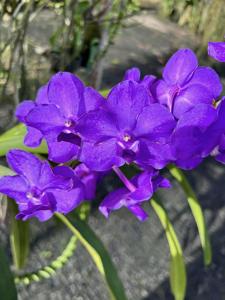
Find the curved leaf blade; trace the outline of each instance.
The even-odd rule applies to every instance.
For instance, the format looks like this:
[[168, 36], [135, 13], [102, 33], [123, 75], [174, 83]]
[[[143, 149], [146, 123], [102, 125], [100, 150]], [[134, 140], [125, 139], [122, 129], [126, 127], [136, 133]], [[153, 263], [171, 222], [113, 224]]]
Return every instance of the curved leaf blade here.
[[204, 216], [201, 206], [195, 194], [186, 177], [182, 171], [174, 166], [169, 166], [169, 170], [173, 177], [177, 180], [187, 197], [187, 200], [191, 210], [197, 226], [199, 234], [200, 240], [202, 246], [204, 258], [204, 263], [206, 266], [211, 264], [212, 258], [212, 251], [211, 244], [208, 233]]
[[79, 240], [84, 247], [89, 253], [96, 265], [99, 271], [105, 279], [108, 285], [111, 297], [111, 299], [116, 300], [127, 300], [123, 286], [121, 281], [118, 276], [116, 269], [107, 251], [104, 246], [100, 240], [92, 230], [87, 223], [77, 218], [71, 222], [64, 216], [56, 212], [56, 215], [73, 233]]
[[39, 147], [35, 148], [30, 148], [25, 146], [23, 142], [24, 141], [24, 137], [26, 133], [26, 128], [23, 124], [19, 124], [14, 127], [4, 133], [5, 134], [0, 135], [0, 156], [5, 156], [6, 154], [9, 150], [14, 148], [21, 149], [25, 150], [29, 152], [36, 153], [44, 154], [48, 153], [48, 151], [46, 143], [44, 141]]
[[21, 269], [25, 266], [26, 262], [29, 252], [29, 222], [27, 221], [16, 220], [15, 216], [18, 212], [17, 205], [13, 200], [9, 199], [8, 203], [10, 208], [11, 217], [10, 236], [10, 240], [11, 248], [14, 264], [17, 270]]
[[182, 251], [181, 247], [173, 227], [169, 220], [167, 213], [165, 209], [161, 203], [157, 198], [151, 198], [150, 202], [162, 225], [165, 231], [169, 246], [171, 259], [170, 264], [170, 282], [171, 290], [176, 300], [182, 300], [185, 298], [186, 290], [186, 269]]
[[1, 299], [8, 300], [17, 300], [17, 293], [16, 288], [14, 283], [14, 279], [12, 273], [11, 273], [8, 260], [1, 246], [0, 247], [0, 270], [1, 274], [0, 279], [0, 293]]

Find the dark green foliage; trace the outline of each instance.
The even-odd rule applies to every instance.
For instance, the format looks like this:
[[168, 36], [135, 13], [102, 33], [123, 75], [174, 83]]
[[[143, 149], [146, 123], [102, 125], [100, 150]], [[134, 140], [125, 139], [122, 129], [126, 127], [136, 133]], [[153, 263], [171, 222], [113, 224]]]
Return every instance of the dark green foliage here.
[[0, 299], [5, 300], [17, 300], [17, 292], [14, 283], [14, 279], [9, 267], [9, 263], [4, 251], [0, 245], [0, 270], [1, 274], [0, 279]]

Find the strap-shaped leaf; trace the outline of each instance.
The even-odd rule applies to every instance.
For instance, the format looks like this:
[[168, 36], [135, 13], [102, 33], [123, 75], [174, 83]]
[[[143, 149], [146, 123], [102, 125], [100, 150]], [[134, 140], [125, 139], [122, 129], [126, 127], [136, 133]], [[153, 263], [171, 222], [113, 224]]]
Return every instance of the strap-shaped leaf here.
[[197, 226], [201, 243], [203, 249], [204, 257], [204, 263], [206, 266], [210, 264], [212, 260], [212, 252], [211, 245], [208, 233], [206, 226], [204, 215], [200, 204], [195, 194], [186, 177], [182, 171], [174, 166], [169, 166], [169, 170], [172, 175], [179, 183], [187, 197], [187, 200], [191, 210]]
[[11, 218], [10, 227], [10, 240], [11, 248], [14, 264], [17, 270], [18, 270], [24, 267], [28, 256], [29, 250], [29, 222], [27, 221], [16, 220], [15, 216], [18, 212], [17, 205], [12, 199], [8, 199], [8, 204], [10, 208], [10, 214]]
[[28, 152], [46, 154], [47, 152], [47, 147], [45, 143], [43, 141], [42, 143], [39, 147], [35, 148], [30, 148], [25, 146], [23, 142], [24, 141], [24, 137], [26, 133], [26, 128], [23, 124], [19, 124], [9, 130], [0, 136], [0, 156], [5, 156], [7, 152], [11, 149], [15, 148], [27, 150]]
[[81, 220], [77, 219], [73, 219], [72, 223], [63, 215], [57, 213], [56, 215], [74, 234], [89, 253], [96, 265], [98, 269], [105, 279], [108, 285], [111, 299], [118, 300], [127, 300], [122, 283], [118, 275], [115, 267], [107, 251], [104, 246], [100, 240], [92, 230], [87, 223]]
[[150, 202], [161, 223], [165, 231], [169, 246], [171, 258], [170, 265], [170, 280], [171, 290], [176, 300], [182, 300], [185, 298], [186, 290], [186, 269], [182, 251], [181, 247], [175, 232], [172, 225], [169, 220], [167, 213], [165, 209], [159, 200], [155, 197], [150, 200]]
[[14, 283], [14, 279], [12, 274], [10, 270], [9, 263], [7, 258], [1, 246], [0, 248], [0, 274], [1, 272], [0, 279], [0, 299], [9, 300], [17, 300], [17, 293], [16, 288]]

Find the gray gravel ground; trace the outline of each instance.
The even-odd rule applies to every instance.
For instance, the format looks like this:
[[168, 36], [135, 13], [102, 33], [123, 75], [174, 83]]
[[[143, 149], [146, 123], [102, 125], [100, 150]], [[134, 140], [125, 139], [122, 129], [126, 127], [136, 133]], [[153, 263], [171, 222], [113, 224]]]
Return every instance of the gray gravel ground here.
[[[192, 300], [225, 300], [225, 198], [224, 194], [225, 168], [212, 160], [208, 160], [193, 172], [189, 172], [188, 176], [194, 188], [198, 195], [204, 209], [213, 244], [214, 257], [212, 266], [207, 269], [203, 268], [201, 251], [195, 225], [183, 193], [175, 181], [171, 190], [161, 192], [161, 198], [167, 208], [183, 247], [188, 268], [188, 282], [187, 299]], [[150, 217], [146, 223], [139, 223], [128, 211], [122, 210], [112, 214], [109, 220], [105, 220], [96, 209], [90, 217], [90, 225], [102, 239], [110, 253], [117, 267], [126, 289], [129, 300], [167, 300], [172, 299], [169, 289], [168, 275], [169, 253], [167, 243], [160, 224], [149, 205], [145, 205]], [[196, 45], [196, 39], [186, 31], [180, 29], [175, 25], [167, 21], [161, 20], [151, 12], [145, 12], [129, 21], [129, 26], [121, 31], [106, 58], [103, 86], [110, 86], [120, 80], [125, 69], [135, 65], [140, 67], [143, 72], [159, 73], [167, 57], [176, 48]], [[60, 272], [50, 279], [24, 287], [18, 286], [19, 300], [107, 300], [108, 296], [106, 288], [99, 274], [88, 255], [80, 244], [73, 256]], [[31, 254], [27, 270], [33, 270], [44, 265], [59, 255], [71, 234], [64, 228], [57, 228], [53, 221], [46, 224], [39, 224], [33, 221], [32, 226], [34, 232], [31, 245]], [[2, 234], [7, 229], [1, 227]], [[5, 235], [1, 234], [3, 240]]]

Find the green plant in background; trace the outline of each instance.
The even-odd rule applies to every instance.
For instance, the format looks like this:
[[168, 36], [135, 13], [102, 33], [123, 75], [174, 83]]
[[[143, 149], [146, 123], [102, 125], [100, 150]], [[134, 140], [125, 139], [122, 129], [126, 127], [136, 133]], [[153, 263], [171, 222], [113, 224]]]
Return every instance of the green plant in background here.
[[[138, 4], [137, 0], [117, 0], [113, 1], [109, 0], [72, 0], [50, 1], [43, 0], [19, 1], [1, 1], [0, 7], [0, 88], [1, 102], [13, 101], [15, 107], [24, 98], [32, 98], [39, 83], [37, 77], [33, 78], [33, 73], [37, 73], [37, 66], [31, 64], [30, 58], [31, 56], [38, 60], [38, 69], [41, 59], [47, 58], [50, 63], [44, 63], [40, 81], [43, 80], [43, 71], [48, 78], [50, 71], [66, 70], [73, 71], [83, 67], [86, 71], [86, 77], [90, 79], [92, 85], [98, 85], [101, 80], [102, 72], [102, 66], [101, 62], [105, 55], [115, 36], [122, 25], [124, 19], [138, 11]], [[32, 43], [28, 35], [28, 30], [31, 24], [43, 11], [56, 15], [56, 21], [54, 26], [54, 30], [50, 38], [49, 45], [48, 50], [39, 52]], [[13, 118], [9, 128], [16, 119]]]
[[133, 0], [97, 1], [80, 0], [76, 1], [71, 0], [62, 2], [61, 6], [57, 6], [57, 11], [62, 17], [62, 24], [55, 31], [50, 39], [52, 51], [58, 54], [57, 65], [53, 67], [55, 71], [62, 70], [73, 70], [79, 67], [86, 68], [90, 74], [90, 79], [92, 86], [99, 86], [102, 74], [102, 69], [101, 62], [115, 36], [122, 25], [123, 20], [138, 11], [138, 2]]
[[223, 0], [164, 0], [160, 2], [163, 13], [167, 16], [171, 18], [175, 21], [181, 26], [186, 25], [190, 27], [193, 31], [201, 36], [201, 43], [199, 52], [201, 53], [206, 46], [209, 40], [219, 40], [223, 37], [224, 33], [224, 23], [223, 21], [225, 17], [225, 6]]
[[11, 216], [10, 217], [11, 222], [10, 227], [10, 239], [11, 247], [13, 258], [14, 265], [17, 270], [21, 269], [25, 266], [27, 257], [28, 257], [29, 251], [29, 223], [27, 222], [23, 222], [20, 220], [16, 220], [16, 216], [18, 213], [17, 205], [13, 202], [15, 201], [9, 199], [8, 203]]
[[0, 291], [1, 297], [4, 297], [4, 299], [9, 300], [16, 300], [17, 298], [17, 293], [16, 288], [14, 283], [14, 279], [9, 266], [10, 266], [8, 260], [2, 247], [0, 247], [0, 264], [2, 276], [0, 278]]

